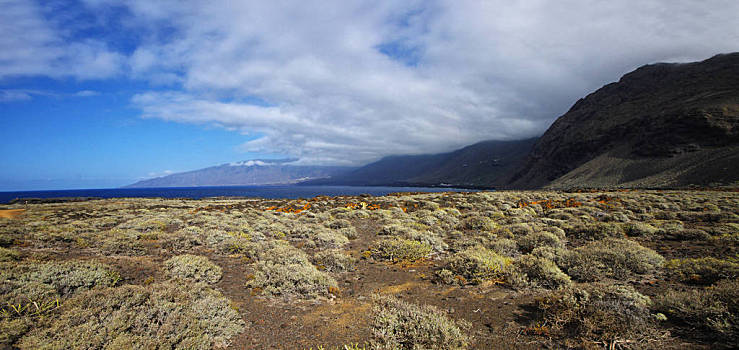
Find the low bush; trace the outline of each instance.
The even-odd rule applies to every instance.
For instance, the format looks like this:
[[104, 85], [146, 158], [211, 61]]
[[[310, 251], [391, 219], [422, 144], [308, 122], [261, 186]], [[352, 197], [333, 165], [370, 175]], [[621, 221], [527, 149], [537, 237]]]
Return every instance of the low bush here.
[[432, 252], [432, 248], [430, 244], [422, 242], [400, 238], [392, 238], [379, 241], [372, 249], [372, 256], [379, 259], [394, 261], [415, 261], [429, 256]]
[[353, 227], [350, 221], [345, 219], [338, 219], [328, 223], [326, 226], [332, 229], [337, 229]]
[[516, 223], [501, 227], [501, 229], [507, 230], [511, 233], [512, 237], [522, 236], [530, 234], [534, 232], [533, 228], [527, 223]]
[[632, 286], [595, 283], [569, 287], [550, 293], [537, 301], [537, 307], [541, 313], [539, 323], [547, 325], [554, 334], [590, 341], [597, 341], [611, 345], [618, 341], [629, 345], [628, 341], [639, 342], [655, 332], [654, 318], [650, 313], [649, 307], [651, 303], [650, 299], [636, 291]]
[[657, 228], [649, 224], [641, 222], [632, 222], [624, 225], [623, 227], [625, 234], [631, 237], [646, 237], [648, 238], [654, 236], [658, 232]]
[[670, 278], [686, 283], [706, 285], [714, 283], [722, 279], [735, 279], [739, 277], [739, 263], [733, 261], [717, 259], [712, 257], [707, 257], [703, 258], [675, 259], [665, 262], [665, 268], [667, 273]]
[[555, 263], [548, 259], [531, 255], [524, 255], [514, 261], [513, 268], [507, 277], [507, 282], [515, 287], [522, 288], [535, 288], [556, 289], [571, 285], [571, 280], [569, 276], [560, 270], [560, 269]]
[[120, 287], [89, 291], [63, 304], [59, 317], [25, 335], [16, 345], [21, 349], [100, 349], [105, 348], [126, 349], [209, 349], [226, 347], [232, 337], [243, 330], [244, 324], [235, 310], [230, 307], [230, 302], [218, 292], [204, 286], [168, 282], [146, 286], [128, 285]]
[[715, 286], [699, 290], [677, 291], [673, 290], [655, 298], [653, 310], [666, 314], [668, 318], [690, 327], [690, 335], [695, 335], [694, 329], [700, 329], [708, 332], [712, 338], [718, 337], [730, 344], [736, 345], [739, 340], [739, 279], [719, 281]]
[[580, 225], [566, 228], [565, 231], [567, 236], [586, 240], [599, 240], [611, 237], [623, 237], [624, 233], [623, 229], [619, 224], [613, 223], [595, 223], [597, 224], [584, 225]]
[[140, 232], [133, 230], [128, 230], [114, 229], [105, 233], [105, 236], [99, 248], [107, 254], [134, 256], [140, 256], [146, 254], [146, 248], [142, 241], [139, 238]]
[[9, 234], [5, 233], [0, 233], [0, 247], [8, 247], [12, 245], [14, 241], [13, 236]]
[[66, 297], [74, 293], [88, 290], [97, 287], [104, 287], [111, 286], [119, 281], [120, 276], [106, 265], [93, 262], [71, 261], [62, 263], [54, 262], [39, 264], [22, 264], [0, 270], [0, 296], [7, 297], [30, 298], [35, 301], [42, 295], [52, 297], [56, 294], [61, 297]]
[[278, 243], [257, 255], [256, 273], [247, 280], [246, 286], [270, 296], [293, 296], [309, 298], [320, 296], [327, 296], [333, 292], [338, 291], [337, 283], [330, 275], [317, 269], [310, 261], [306, 253], [286, 243]]
[[260, 261], [257, 265], [254, 277], [247, 281], [246, 286], [255, 289], [255, 291], [271, 296], [283, 296], [287, 297], [294, 296], [308, 298], [314, 298], [320, 296], [327, 296], [338, 291], [338, 284], [331, 276], [324, 272], [320, 271], [308, 261], [279, 264], [269, 261]]
[[68, 262], [64, 263], [26, 264], [0, 265], [0, 348], [14, 348], [12, 345], [35, 325], [39, 324], [39, 318], [56, 311], [66, 298], [93, 288], [112, 286], [119, 280], [118, 274], [111, 270], [107, 266], [90, 262]]
[[502, 238], [504, 239], [496, 239], [489, 243], [487, 247], [500, 255], [508, 257], [515, 257], [521, 254], [518, 249], [518, 243], [511, 239]]
[[463, 230], [491, 231], [495, 229], [497, 226], [494, 221], [487, 217], [482, 216], [478, 215], [472, 215], [465, 218], [458, 224], [458, 229]]
[[342, 272], [352, 270], [354, 269], [356, 262], [355, 258], [341, 250], [336, 249], [319, 252], [315, 255], [313, 259], [315, 265], [317, 265], [319, 269], [322, 267], [327, 271], [332, 272]]
[[195, 282], [214, 283], [221, 279], [222, 273], [222, 269], [217, 265], [211, 262], [207, 257], [187, 254], [176, 256], [169, 259], [164, 262], [164, 269], [171, 278], [177, 278], [189, 280]]
[[325, 249], [326, 248], [339, 248], [343, 246], [349, 242], [349, 239], [345, 236], [336, 231], [330, 230], [321, 230], [316, 233], [312, 238], [315, 243], [316, 247]]
[[20, 254], [15, 250], [13, 249], [0, 247], [0, 262], [8, 262], [17, 260], [20, 258]]
[[486, 280], [497, 279], [502, 280], [512, 262], [511, 258], [504, 257], [492, 251], [481, 246], [476, 246], [455, 254], [447, 260], [444, 268], [463, 278], [466, 283], [478, 284]]
[[570, 277], [578, 281], [594, 281], [606, 277], [624, 280], [628, 278], [633, 274], [644, 274], [653, 272], [664, 264], [664, 258], [656, 252], [633, 241], [625, 239], [616, 239], [612, 238], [594, 242], [567, 252], [556, 261]]
[[358, 233], [355, 227], [351, 226], [347, 227], [338, 229], [338, 232], [350, 240], [358, 237]]
[[665, 233], [664, 238], [674, 240], [707, 240], [713, 238], [710, 234], [703, 230], [699, 229], [682, 229], [684, 230], [679, 230], [668, 232], [670, 233]]
[[442, 349], [464, 349], [468, 347], [470, 339], [464, 332], [470, 328], [470, 323], [463, 321], [452, 321], [445, 313], [430, 305], [420, 306], [405, 302], [389, 296], [374, 296], [374, 301], [372, 330], [373, 338], [372, 345], [374, 349], [389, 349], [416, 350], [427, 349], [431, 350]]
[[0, 346], [4, 349], [14, 349], [13, 344], [30, 330], [35, 323], [34, 319], [27, 317], [21, 318], [0, 318]]
[[562, 264], [563, 259], [570, 254], [570, 251], [564, 248], [556, 248], [545, 246], [533, 249], [530, 254], [534, 256], [544, 258], [554, 262], [558, 264], [558, 266]]
[[516, 241], [520, 250], [525, 253], [530, 253], [533, 249], [546, 246], [554, 248], [563, 248], [564, 244], [557, 235], [553, 233], [544, 231], [540, 231], [517, 237]]

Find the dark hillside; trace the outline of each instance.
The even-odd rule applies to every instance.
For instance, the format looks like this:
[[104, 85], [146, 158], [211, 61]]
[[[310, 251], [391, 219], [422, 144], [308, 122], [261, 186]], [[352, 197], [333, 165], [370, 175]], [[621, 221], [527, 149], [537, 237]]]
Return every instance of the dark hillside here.
[[739, 122], [739, 53], [716, 56], [701, 62], [682, 64], [657, 64], [647, 65], [623, 76], [618, 82], [609, 84], [575, 103], [573, 107], [556, 121], [537, 142], [524, 164], [512, 178], [511, 185], [516, 188], [559, 187], [678, 187], [697, 185], [731, 184], [739, 179], [739, 160], [737, 126]]

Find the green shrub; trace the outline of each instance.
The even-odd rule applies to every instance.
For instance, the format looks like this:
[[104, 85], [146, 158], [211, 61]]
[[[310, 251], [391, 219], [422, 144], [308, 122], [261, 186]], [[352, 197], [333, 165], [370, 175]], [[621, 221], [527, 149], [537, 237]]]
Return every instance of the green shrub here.
[[260, 261], [257, 265], [257, 269], [252, 279], [246, 282], [246, 286], [262, 292], [267, 295], [274, 296], [294, 296], [310, 298], [314, 298], [320, 296], [327, 296], [333, 292], [338, 291], [338, 284], [331, 276], [324, 272], [320, 271], [307, 260], [302, 262], [276, 263], [269, 261]]
[[569, 256], [570, 251], [564, 248], [555, 248], [547, 246], [541, 246], [543, 247], [538, 247], [532, 250], [531, 255], [538, 257], [544, 258], [552, 261], [560, 265], [561, 265], [564, 257]]
[[[714, 286], [699, 290], [677, 291], [673, 290], [655, 298], [654, 310], [666, 314], [668, 318], [689, 326], [693, 329], [697, 328], [708, 332], [711, 338], [718, 337], [735, 345], [739, 339], [739, 279], [721, 281]], [[696, 335], [692, 331], [690, 335]]]
[[9, 234], [3, 233], [1, 233], [0, 236], [0, 247], [7, 247], [11, 246], [14, 242], [13, 236]]
[[463, 321], [455, 322], [447, 317], [443, 312], [432, 306], [420, 306], [408, 303], [389, 296], [381, 297], [376, 295], [373, 299], [375, 305], [373, 309], [373, 322], [372, 326], [373, 340], [372, 344], [375, 349], [431, 350], [442, 349], [466, 349], [471, 339], [463, 332], [470, 327], [470, 323]]
[[328, 250], [317, 253], [314, 257], [314, 262], [320, 269], [321, 265], [326, 271], [333, 272], [340, 272], [352, 270], [354, 269], [356, 262], [355, 258], [341, 250], [334, 249], [332, 250]]
[[474, 284], [478, 284], [486, 280], [497, 279], [503, 279], [512, 261], [512, 259], [499, 255], [493, 251], [480, 246], [476, 246], [457, 253], [448, 259], [444, 268], [451, 271], [455, 274], [462, 277], [468, 282]]
[[553, 233], [544, 231], [540, 231], [517, 237], [517, 242], [519, 247], [522, 252], [527, 253], [531, 252], [535, 248], [547, 246], [555, 248], [564, 248], [564, 243]]
[[534, 232], [533, 228], [527, 223], [517, 223], [509, 225], [500, 228], [506, 230], [513, 236], [510, 237], [518, 236], [522, 236], [530, 234]]
[[39, 295], [54, 297], [54, 293], [62, 297], [66, 297], [74, 293], [83, 291], [97, 287], [104, 287], [111, 286], [118, 282], [120, 278], [117, 272], [110, 269], [107, 265], [100, 264], [93, 262], [72, 261], [63, 263], [53, 262], [41, 264], [21, 264], [8, 269], [0, 270], [0, 294], [4, 297], [10, 296], [25, 297], [30, 297], [35, 300]]
[[133, 230], [128, 230], [114, 229], [105, 233], [105, 236], [100, 247], [103, 252], [110, 254], [133, 256], [138, 256], [146, 254], [146, 249], [143, 243], [139, 238], [140, 232]]
[[613, 223], [600, 223], [586, 225], [569, 227], [565, 229], [567, 236], [587, 240], [599, 240], [611, 237], [623, 237], [624, 233], [623, 229], [619, 224]]
[[218, 292], [203, 286], [171, 282], [146, 286], [128, 285], [120, 287], [89, 291], [63, 304], [60, 316], [49, 323], [31, 331], [18, 342], [19, 349], [81, 349], [124, 348], [139, 349], [143, 348], [172, 349], [207, 349], [226, 347], [231, 338], [243, 330], [244, 324], [237, 312], [230, 307], [229, 301]]
[[346, 236], [332, 230], [322, 230], [318, 232], [312, 238], [318, 248], [339, 248], [343, 246], [349, 242], [349, 240]]
[[665, 233], [664, 238], [674, 240], [707, 240], [713, 237], [705, 231], [698, 229], [684, 229], [682, 230], [671, 231], [670, 233]]
[[625, 234], [631, 237], [646, 237], [648, 238], [654, 236], [658, 231], [658, 229], [651, 225], [646, 223], [640, 222], [634, 222], [623, 225], [623, 227]]
[[555, 263], [548, 259], [531, 255], [524, 255], [514, 261], [512, 272], [507, 276], [507, 281], [513, 286], [522, 288], [527, 287], [552, 289], [556, 289], [571, 285], [570, 277], [561, 271]]
[[355, 227], [351, 226], [352, 227], [339, 228], [338, 232], [350, 240], [358, 237], [358, 235], [357, 231]]
[[482, 216], [478, 215], [472, 215], [462, 220], [457, 229], [464, 230], [491, 231], [497, 227], [494, 221], [487, 217]]
[[607, 344], [612, 344], [617, 340], [625, 340], [638, 341], [655, 332], [654, 320], [649, 311], [650, 299], [636, 291], [632, 286], [595, 283], [570, 287], [555, 291], [538, 300], [537, 307], [541, 313], [539, 323], [547, 325], [555, 333], [567, 337], [603, 342]]
[[16, 250], [7, 248], [0, 247], [0, 262], [8, 262], [18, 260], [20, 257], [20, 255]]
[[317, 269], [310, 261], [306, 253], [284, 242], [276, 242], [266, 249], [259, 250], [255, 257], [259, 261], [256, 266], [256, 273], [247, 281], [246, 286], [270, 296], [294, 296], [311, 298], [328, 294], [332, 291], [338, 291], [336, 281], [328, 274]]
[[704, 258], [675, 259], [665, 262], [665, 268], [669, 277], [686, 283], [707, 285], [723, 279], [735, 279], [739, 277], [739, 263], [727, 260], [722, 260], [711, 257]]
[[511, 239], [502, 238], [504, 239], [496, 239], [489, 243], [487, 247], [500, 255], [508, 257], [515, 257], [521, 254], [518, 249], [518, 243]]
[[338, 219], [328, 223], [327, 226], [328, 227], [332, 229], [339, 229], [353, 227], [350, 221], [345, 219]]
[[0, 319], [0, 347], [7, 349], [13, 349], [13, 344], [30, 330], [35, 323], [33, 319], [28, 317], [22, 318], [4, 318]]
[[196, 282], [214, 283], [221, 279], [222, 273], [222, 269], [217, 265], [211, 262], [207, 257], [187, 254], [176, 256], [169, 259], [164, 262], [164, 269], [171, 278], [177, 278], [189, 280]]
[[609, 238], [604, 240], [593, 242], [568, 252], [557, 261], [566, 273], [575, 280], [582, 281], [592, 281], [607, 277], [624, 280], [634, 274], [644, 274], [653, 272], [664, 263], [664, 258], [654, 251], [630, 240]]
[[427, 257], [432, 251], [432, 247], [427, 243], [395, 237], [396, 238], [387, 239], [379, 241], [372, 249], [372, 256], [379, 259], [394, 261], [415, 261]]

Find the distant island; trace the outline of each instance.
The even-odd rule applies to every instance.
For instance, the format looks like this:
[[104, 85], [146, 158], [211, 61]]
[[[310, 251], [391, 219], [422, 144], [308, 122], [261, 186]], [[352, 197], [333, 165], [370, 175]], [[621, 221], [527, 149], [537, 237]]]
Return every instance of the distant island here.
[[225, 186], [243, 186], [289, 184], [320, 178], [329, 178], [349, 171], [354, 168], [337, 166], [315, 166], [293, 165], [296, 159], [261, 159], [229, 163], [192, 171], [172, 174], [166, 176], [143, 180], [124, 187], [128, 188], [167, 187]]

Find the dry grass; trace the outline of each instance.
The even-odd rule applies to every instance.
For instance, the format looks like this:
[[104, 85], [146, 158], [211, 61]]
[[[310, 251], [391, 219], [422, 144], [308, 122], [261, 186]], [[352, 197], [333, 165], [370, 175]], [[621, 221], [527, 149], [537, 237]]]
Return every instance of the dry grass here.
[[[671, 340], [663, 335], [673, 333], [672, 347], [705, 348], [707, 340], [720, 339], [716, 346], [737, 343], [736, 279], [739, 244], [739, 193], [726, 191], [625, 191], [572, 193], [503, 191], [474, 193], [401, 194], [381, 197], [321, 197], [305, 200], [210, 199], [200, 200], [124, 199], [29, 205], [0, 214], [0, 348], [213, 348], [234, 342], [233, 348], [249, 348], [248, 337], [260, 335], [265, 347], [286, 348], [280, 337], [294, 337], [303, 344], [371, 344], [380, 348], [478, 348], [513, 347], [590, 348], [594, 347], [635, 348], [660, 347]], [[374, 300], [375, 314], [341, 314], [341, 324], [326, 311], [347, 304], [368, 305]], [[312, 325], [328, 331], [312, 334], [302, 315], [317, 313]], [[261, 333], [241, 333], [244, 320]], [[371, 299], [376, 292], [396, 294], [397, 298]], [[529, 314], [513, 315], [520, 310], [533, 310]]]

